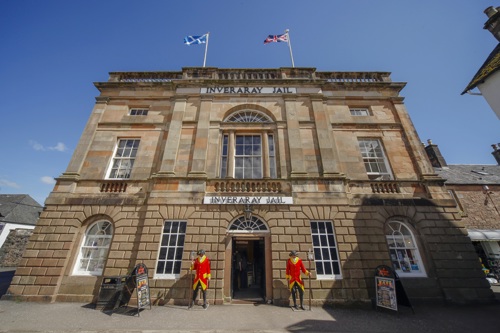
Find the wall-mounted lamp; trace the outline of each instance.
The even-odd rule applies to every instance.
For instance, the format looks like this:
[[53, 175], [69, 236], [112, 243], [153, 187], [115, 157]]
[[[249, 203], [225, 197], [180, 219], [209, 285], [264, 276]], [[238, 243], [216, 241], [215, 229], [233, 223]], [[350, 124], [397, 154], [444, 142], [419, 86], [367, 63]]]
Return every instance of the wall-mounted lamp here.
[[245, 204], [244, 212], [244, 216], [246, 221], [250, 221], [252, 218], [252, 214], [253, 208], [251, 204]]
[[314, 254], [311, 248], [309, 248], [308, 255], [308, 260], [314, 260]]

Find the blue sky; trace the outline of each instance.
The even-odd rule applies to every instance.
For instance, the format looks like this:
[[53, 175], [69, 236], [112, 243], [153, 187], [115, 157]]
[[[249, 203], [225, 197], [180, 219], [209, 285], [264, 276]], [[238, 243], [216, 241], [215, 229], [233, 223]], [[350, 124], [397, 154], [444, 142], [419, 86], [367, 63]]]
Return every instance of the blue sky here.
[[202, 66], [204, 46], [184, 46], [183, 36], [210, 33], [207, 66], [225, 68], [275, 68], [292, 66], [287, 46], [283, 43], [262, 44], [267, 35], [280, 33], [289, 28], [296, 67], [314, 67], [321, 71], [392, 71], [392, 81], [408, 82], [401, 94], [421, 140], [433, 139], [449, 164], [495, 164], [490, 144], [500, 142], [500, 121], [482, 97], [460, 94], [498, 42], [483, 26], [487, 18], [483, 11], [491, 5], [499, 6], [489, 0], [422, 0], [418, 1], [376, 0], [245, 1], [241, 0], [223, 1], [163, 1], [93, 0], [77, 1], [1, 0], [0, 5], [0, 106], [1, 113], [0, 194], [19, 193], [29, 194], [42, 205], [54, 185], [53, 179], [65, 171], [99, 93], [92, 83], [108, 80], [108, 72], [180, 70], [184, 67]]

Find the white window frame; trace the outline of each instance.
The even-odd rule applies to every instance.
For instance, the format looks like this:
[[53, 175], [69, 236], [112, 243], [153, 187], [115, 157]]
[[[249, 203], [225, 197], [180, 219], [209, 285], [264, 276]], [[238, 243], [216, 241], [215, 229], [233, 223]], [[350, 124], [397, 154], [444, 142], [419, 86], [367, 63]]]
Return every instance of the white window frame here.
[[[134, 138], [121, 138], [116, 145], [114, 150], [113, 157], [108, 167], [106, 179], [129, 179], [131, 175], [139, 147], [140, 143], [140, 139]], [[132, 148], [126, 148], [130, 141], [132, 144]], [[116, 168], [116, 176], [112, 177], [112, 176]], [[123, 141], [125, 146], [125, 147], [120, 146]], [[125, 174], [121, 177], [116, 177], [123, 174]], [[138, 144], [135, 147], [135, 142]]]
[[[182, 258], [184, 250], [185, 241], [187, 226], [187, 221], [183, 220], [165, 220], [163, 226], [155, 269], [154, 279], [179, 279], [180, 277], [182, 267]], [[172, 267], [167, 271], [167, 262], [172, 262]], [[168, 258], [169, 254], [173, 257]]]
[[[73, 271], [73, 275], [96, 276], [102, 275], [108, 256], [112, 238], [113, 236], [113, 226], [110, 221], [103, 220], [90, 224], [86, 232], [80, 247], [79, 252]], [[92, 270], [91, 268], [91, 263], [97, 261], [97, 263]], [[81, 267], [86, 261], [85, 268]]]
[[[229, 133], [223, 134], [222, 138], [220, 174], [221, 178], [246, 179], [264, 179], [266, 176], [272, 179], [277, 178], [276, 155], [276, 146], [273, 134], [265, 132], [255, 133], [256, 132], [246, 133], [234, 132], [234, 142], [231, 148], [230, 143]], [[249, 137], [247, 136], [260, 137], [260, 145], [258, 153], [259, 154], [249, 155], [242, 154], [237, 156], [239, 138]], [[260, 165], [259, 175], [254, 178], [253, 166], [247, 165], [249, 159], [253, 159], [258, 157]], [[243, 168], [243, 176], [237, 176], [237, 168]], [[243, 160], [243, 167], [237, 167], [237, 159]], [[267, 136], [267, 151], [264, 151], [266, 148], [264, 144], [265, 136]], [[267, 171], [264, 160], [266, 156], [268, 160]], [[246, 175], [251, 172], [250, 176]]]
[[[342, 274], [341, 265], [333, 221], [327, 220], [311, 220], [310, 224], [313, 250], [314, 254], [314, 262], [316, 270], [316, 278], [319, 280], [337, 280], [342, 279]], [[331, 273], [324, 273], [327, 268], [331, 268]], [[316, 224], [318, 228], [312, 227]]]
[[[232, 125], [222, 133], [220, 166], [219, 170], [221, 178], [242, 179], [252, 179], [277, 178], [277, 166], [276, 157], [277, 153], [276, 148], [275, 135], [270, 131], [270, 127], [275, 126], [273, 119], [263, 112], [249, 109], [244, 109], [229, 114], [222, 122]], [[238, 142], [238, 139], [245, 136], [256, 136], [260, 137], [260, 146], [257, 152], [251, 149], [250, 154], [244, 154], [236, 155]], [[255, 175], [253, 171], [248, 170], [253, 168], [251, 160], [258, 158], [260, 165], [259, 175]], [[236, 177], [237, 169], [243, 169], [243, 175]], [[237, 159], [243, 160], [243, 164], [237, 166]], [[251, 175], [246, 175], [249, 171]]]
[[419, 249], [412, 231], [404, 222], [396, 220], [390, 220], [387, 225], [386, 239], [390, 257], [394, 271], [402, 278], [407, 277], [427, 277], [424, 264], [423, 264]]
[[[358, 138], [358, 144], [359, 148], [367, 174], [370, 180], [390, 180], [394, 179], [392, 172], [385, 153], [384, 148], [380, 139], [374, 138]], [[373, 147], [368, 151], [368, 146]]]
[[351, 116], [370, 116], [370, 112], [368, 108], [355, 107], [351, 107], [353, 108], [350, 108], [350, 112]]
[[129, 111], [129, 115], [132, 116], [147, 116], [149, 111], [149, 109], [145, 108], [131, 108]]

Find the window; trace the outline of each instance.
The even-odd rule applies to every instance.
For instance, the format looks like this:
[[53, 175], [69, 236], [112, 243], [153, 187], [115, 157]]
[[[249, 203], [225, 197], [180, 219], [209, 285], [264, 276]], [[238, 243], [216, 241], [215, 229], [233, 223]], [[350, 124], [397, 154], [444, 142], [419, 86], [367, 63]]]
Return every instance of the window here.
[[350, 112], [352, 116], [369, 116], [369, 110], [366, 108], [350, 108]]
[[334, 279], [341, 278], [340, 264], [332, 221], [311, 221], [311, 231], [317, 278], [320, 279]]
[[252, 216], [248, 221], [245, 217], [241, 217], [236, 220], [229, 226], [228, 230], [231, 231], [247, 232], [249, 233], [262, 231], [260, 232], [267, 232], [269, 231], [265, 223], [261, 221], [258, 217]]
[[235, 164], [234, 177], [238, 179], [255, 179], [262, 178], [262, 139], [260, 135], [236, 135], [235, 158]]
[[115, 154], [110, 167], [109, 173], [107, 178], [112, 179], [129, 179], [133, 167], [139, 144], [140, 140], [136, 139], [120, 139], [116, 148]]
[[186, 221], [165, 221], [161, 241], [158, 258], [155, 277], [160, 278], [165, 278], [174, 279], [180, 277], [181, 268], [187, 223]]
[[[232, 114], [223, 121], [226, 123], [234, 123], [234, 127], [227, 133], [222, 135], [221, 161], [220, 174], [221, 178], [252, 179], [273, 178], [277, 178], [276, 155], [274, 136], [266, 131], [254, 130], [254, 133], [248, 133], [248, 126], [237, 126], [241, 123], [251, 123], [255, 125], [272, 123], [272, 120], [262, 112], [249, 110], [244, 110]], [[245, 131], [245, 133], [240, 133], [239, 128]]]
[[84, 240], [80, 249], [80, 251], [74, 271], [74, 275], [100, 275], [102, 274], [107, 257], [113, 233], [113, 229], [111, 223], [107, 221], [100, 221], [91, 225], [86, 232]]
[[401, 278], [406, 276], [411, 277], [426, 276], [426, 275], [418, 249], [413, 235], [411, 231], [403, 222], [397, 221], [392, 221], [388, 223], [388, 230], [386, 234], [386, 238], [388, 245], [391, 259], [394, 270]]
[[378, 139], [359, 139], [359, 147], [365, 166], [369, 179], [374, 180], [389, 180], [393, 179], [389, 166], [380, 142]]
[[142, 116], [140, 115], [146, 116], [148, 113], [148, 109], [138, 108], [131, 108], [129, 114], [132, 116]]

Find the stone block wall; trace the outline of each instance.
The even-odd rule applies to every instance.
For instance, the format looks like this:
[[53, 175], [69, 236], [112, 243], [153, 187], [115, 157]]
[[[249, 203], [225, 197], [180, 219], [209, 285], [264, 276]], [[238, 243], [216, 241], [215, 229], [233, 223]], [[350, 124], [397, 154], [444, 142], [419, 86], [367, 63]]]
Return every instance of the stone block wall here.
[[33, 229], [24, 229], [18, 228], [10, 231], [4, 243], [0, 249], [0, 267], [17, 267], [20, 263], [23, 253], [25, 250], [28, 243], [29, 239], [33, 232]]

